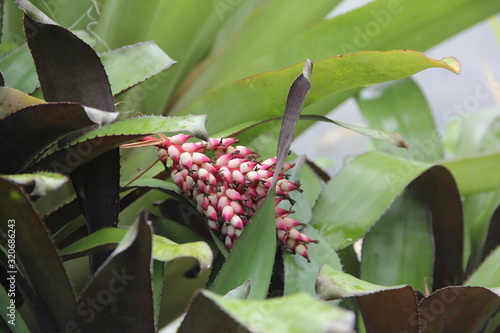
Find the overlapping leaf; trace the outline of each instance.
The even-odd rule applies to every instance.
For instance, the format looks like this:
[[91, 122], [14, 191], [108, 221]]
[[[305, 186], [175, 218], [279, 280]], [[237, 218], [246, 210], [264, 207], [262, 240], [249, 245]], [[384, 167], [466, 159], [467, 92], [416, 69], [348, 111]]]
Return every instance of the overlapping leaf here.
[[[152, 242], [152, 258], [160, 261], [167, 262], [180, 257], [192, 257], [198, 260], [202, 271], [210, 268], [213, 258], [212, 252], [209, 246], [204, 242], [197, 242], [182, 244], [178, 244], [164, 237], [153, 235]], [[67, 260], [78, 257], [105, 250], [114, 249], [124, 237], [127, 231], [119, 228], [103, 228], [59, 251], [59, 255], [64, 256]]]
[[[210, 332], [214, 331], [263, 332], [297, 333], [302, 332], [324, 332], [328, 331], [343, 332], [349, 332], [353, 330], [353, 314], [346, 310], [328, 305], [305, 293], [297, 293], [289, 296], [264, 300], [243, 300], [226, 298], [207, 291], [201, 291], [194, 298], [178, 332]], [[290, 317], [290, 313], [295, 314]]]

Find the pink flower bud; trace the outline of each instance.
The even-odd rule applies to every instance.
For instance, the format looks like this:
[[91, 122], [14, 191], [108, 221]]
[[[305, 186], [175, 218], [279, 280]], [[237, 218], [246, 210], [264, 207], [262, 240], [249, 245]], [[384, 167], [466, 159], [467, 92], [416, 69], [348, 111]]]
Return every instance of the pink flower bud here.
[[237, 215], [233, 215], [233, 216], [230, 220], [230, 222], [233, 227], [237, 229], [242, 229], [244, 228], [244, 224], [242, 218]]
[[233, 246], [233, 241], [232, 241], [230, 236], [226, 236], [225, 239], [225, 245], [228, 250], [231, 250]]
[[265, 180], [269, 178], [273, 177], [274, 173], [266, 170], [259, 169], [258, 171], [257, 169], [257, 173], [261, 176], [263, 180]]
[[182, 165], [188, 169], [193, 165], [192, 155], [188, 152], [184, 152], [180, 154], [180, 164]]
[[228, 197], [224, 195], [225, 196], [221, 196], [218, 201], [217, 206], [219, 212], [223, 212], [221, 211], [225, 208], [224, 207], [231, 205], [231, 201]]
[[239, 169], [240, 167], [240, 171], [244, 174], [249, 173], [247, 172], [253, 171], [257, 162], [253, 161], [247, 161], [242, 163], [241, 162]]
[[210, 205], [211, 206], [208, 206], [204, 214], [209, 219], [213, 220], [217, 220], [217, 215], [216, 211], [214, 207]]
[[239, 192], [233, 189], [230, 188], [226, 190], [226, 195], [232, 200], [243, 200], [243, 198]]
[[262, 180], [262, 176], [256, 171], [250, 171], [246, 173], [246, 177], [251, 183], [255, 183]]
[[286, 172], [295, 166], [295, 163], [291, 163], [285, 162], [282, 169], [282, 172]]
[[248, 148], [244, 146], [235, 146], [236, 150], [240, 152], [238, 153], [243, 156], [252, 155], [256, 154], [251, 150]]
[[205, 169], [203, 168], [199, 168], [197, 174], [199, 179], [201, 179], [203, 181], [207, 181], [209, 178], [210, 173]]
[[208, 224], [209, 228], [215, 231], [216, 232], [220, 232], [220, 229], [216, 220], [215, 222], [214, 220], [208, 219]]
[[232, 158], [232, 154], [223, 154], [217, 159], [215, 165], [218, 166], [224, 166], [228, 164], [228, 163]]
[[308, 256], [307, 250], [307, 246], [305, 244], [301, 243], [297, 245], [294, 250], [295, 250], [296, 253], [302, 256], [307, 259], [308, 262], [310, 262], [310, 260]]
[[207, 171], [211, 174], [215, 174], [218, 171], [216, 167], [211, 164], [207, 163], [203, 163], [201, 166], [201, 168], [205, 169]]
[[178, 134], [169, 138], [171, 143], [172, 143], [176, 145], [181, 145], [187, 141], [187, 140], [193, 136], [190, 135], [182, 134]]
[[231, 239], [232, 240], [234, 239], [235, 235], [235, 227], [231, 224], [227, 226], [227, 234]]
[[290, 229], [289, 232], [289, 238], [292, 239], [299, 241], [306, 242], [306, 243], [313, 242], [313, 240], [306, 235], [302, 233], [295, 229]]
[[190, 142], [186, 142], [181, 145], [181, 149], [186, 152], [191, 152], [189, 153], [197, 152], [204, 149], [204, 144], [201, 142], [195, 142], [197, 143]]
[[230, 206], [225, 206], [222, 210], [221, 216], [223, 221], [227, 222], [228, 221], [233, 217], [234, 213], [234, 211], [232, 207]]
[[[227, 164], [229, 168], [234, 169], [239, 168], [242, 163], [247, 161], [246, 159], [240, 158], [233, 158], [229, 160]], [[231, 156], [233, 156], [232, 154]]]
[[179, 164], [180, 154], [181, 154], [179, 150], [176, 145], [172, 145], [168, 147], [167, 151], [169, 156], [173, 161], [175, 164]]
[[185, 179], [182, 173], [180, 172], [172, 172], [171, 176], [172, 178], [172, 179], [177, 186], [182, 189], [183, 188], [183, 184], [185, 181]]
[[284, 245], [285, 245], [287, 241], [288, 236], [286, 231], [282, 230], [277, 230], [277, 235], [280, 240], [283, 246]]
[[211, 162], [211, 159], [204, 154], [202, 153], [194, 152], [192, 155], [193, 162], [199, 165], [202, 165], [200, 164]]
[[227, 166], [223, 166], [219, 168], [219, 173], [224, 180], [229, 183], [230, 181], [231, 183], [231, 178], [232, 174], [230, 170], [229, 170]]
[[277, 186], [281, 188], [284, 192], [290, 192], [295, 190], [299, 187], [297, 185], [287, 179], [279, 179], [277, 182]]
[[242, 173], [238, 170], [234, 170], [232, 173], [232, 177], [235, 182], [241, 185], [245, 185], [245, 178]]
[[230, 204], [233, 209], [235, 214], [239, 214], [242, 215], [244, 214], [244, 210], [242, 206], [239, 202], [235, 201], [231, 201]]
[[284, 217], [288, 216], [291, 212], [288, 210], [284, 209], [280, 207], [275, 207], [275, 216], [278, 217]]
[[269, 158], [262, 162], [260, 168], [264, 170], [266, 170], [274, 166], [275, 166], [276, 162], [276, 158], [275, 157], [273, 158]]

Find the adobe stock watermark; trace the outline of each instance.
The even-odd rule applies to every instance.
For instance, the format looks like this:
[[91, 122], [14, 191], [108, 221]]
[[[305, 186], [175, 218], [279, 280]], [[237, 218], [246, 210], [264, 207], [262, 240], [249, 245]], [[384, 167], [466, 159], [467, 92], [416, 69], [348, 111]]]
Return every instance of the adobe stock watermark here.
[[[475, 112], [480, 108], [480, 102], [490, 99], [496, 94], [500, 93], [500, 83], [494, 79], [491, 74], [487, 78], [483, 76], [478, 77], [478, 83], [474, 88], [471, 94], [466, 95], [462, 100], [454, 103], [453, 106], [445, 110], [442, 115], [442, 119], [448, 122], [459, 120], [466, 120]], [[393, 189], [399, 182], [399, 180], [406, 178], [411, 174], [418, 172], [422, 167], [421, 161], [425, 161], [436, 152], [437, 149], [441, 149], [442, 145], [442, 135], [437, 131], [414, 146], [409, 147], [408, 163], [401, 163], [395, 172], [386, 172], [384, 176], [386, 180], [387, 185]]]
[[[124, 291], [131, 281], [135, 279], [136, 277], [132, 275], [128, 275], [124, 266], [120, 271], [114, 270], [111, 272], [112, 276], [109, 280], [107, 286], [96, 293], [94, 297], [88, 297], [85, 299], [80, 299], [79, 303], [76, 310], [77, 314], [85, 323], [89, 323], [95, 319], [97, 314], [103, 311], [107, 307], [117, 300], [115, 296]], [[64, 333], [79, 333], [83, 331], [76, 322], [67, 322]]]
[[[460, 295], [460, 288], [449, 286], [442, 289], [436, 294], [433, 295], [432, 299], [426, 307], [420, 306], [418, 313], [412, 313], [409, 318], [409, 325], [418, 327], [422, 330], [426, 330], [428, 328], [429, 324], [439, 319], [439, 317]], [[403, 331], [400, 333], [407, 333], [407, 331]]]
[[392, 0], [387, 3], [386, 9], [372, 10], [369, 12], [373, 19], [367, 22], [362, 26], [356, 26], [354, 29], [355, 34], [352, 40], [353, 45], [346, 42], [341, 42], [340, 46], [343, 54], [351, 52], [354, 50], [362, 49], [366, 48], [372, 39], [379, 35], [382, 31], [382, 29], [388, 26], [394, 15], [400, 14], [403, 10], [400, 0]]
[[227, 14], [233, 12], [236, 8], [239, 5], [244, 1], [242, 0], [218, 0], [213, 2], [213, 6], [218, 16], [221, 20], [223, 20]]

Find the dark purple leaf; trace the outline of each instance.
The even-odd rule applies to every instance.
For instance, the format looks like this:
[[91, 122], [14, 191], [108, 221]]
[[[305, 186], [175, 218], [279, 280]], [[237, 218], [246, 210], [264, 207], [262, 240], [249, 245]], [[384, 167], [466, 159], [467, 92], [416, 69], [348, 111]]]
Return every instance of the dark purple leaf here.
[[426, 298], [419, 304], [420, 324], [420, 333], [443, 332], [481, 332], [488, 322], [500, 309], [500, 296], [488, 288], [480, 287], [447, 287], [437, 291]]
[[[115, 111], [113, 96], [105, 70], [94, 50], [68, 30], [58, 25], [53, 22], [26, 0], [17, 0], [18, 6], [25, 11], [24, 24], [27, 41], [35, 63], [43, 95], [47, 101], [64, 101], [77, 102], [87, 106], [110, 112]], [[119, 205], [119, 149], [114, 149], [88, 163], [74, 172], [71, 176], [76, 193], [80, 201], [83, 213], [86, 219], [89, 233], [104, 227], [116, 226], [118, 221]], [[106, 254], [91, 259], [92, 271], [96, 270], [105, 258]]]
[[303, 67], [303, 72], [292, 84], [288, 93], [282, 124], [278, 141], [277, 162], [273, 179], [273, 183], [275, 182], [284, 164], [294, 137], [295, 127], [302, 107], [311, 87], [312, 63], [308, 58]]
[[434, 241], [434, 259], [433, 282], [433, 291], [449, 285], [458, 285], [462, 283], [463, 279], [462, 263], [463, 259], [463, 222], [462, 205], [459, 192], [453, 177], [447, 169], [441, 166], [434, 166], [425, 172], [414, 181], [409, 187], [415, 192], [418, 198], [424, 201], [428, 207], [432, 216], [432, 229]]
[[195, 296], [190, 305], [187, 313], [178, 331], [180, 333], [189, 333], [196, 332], [200, 333], [209, 332], [251, 332], [241, 325], [227, 313], [222, 310], [214, 301], [204, 295], [203, 293], [199, 292]]
[[418, 321], [417, 300], [415, 292], [411, 286], [406, 286], [399, 289], [394, 289], [382, 290], [372, 294], [368, 294], [360, 296], [356, 296], [356, 300], [360, 309], [367, 332], [396, 332], [419, 333], [418, 328]]
[[76, 313], [76, 303], [71, 285], [53, 244], [40, 220], [22, 191], [15, 185], [0, 178], [0, 213], [1, 217], [0, 230], [2, 238], [7, 239], [14, 229], [16, 246], [16, 261], [25, 276], [29, 277], [32, 288], [43, 304], [49, 316], [49, 320], [54, 324], [58, 331], [65, 331], [70, 321], [75, 329], [82, 325]]
[[5, 173], [16, 173], [27, 167], [28, 164], [40, 153], [50, 145], [68, 134], [95, 124], [89, 117], [84, 107], [76, 103], [49, 103], [29, 106], [14, 113], [4, 119], [0, 123], [0, 139], [2, 142], [0, 149], [0, 155], [3, 161], [0, 168], [0, 172]]
[[482, 251], [482, 261], [486, 259], [490, 255], [492, 251], [500, 245], [500, 205], [495, 211], [491, 217], [487, 234], [486, 240], [483, 246]]
[[153, 298], [151, 279], [151, 266], [152, 232], [145, 218], [141, 215], [130, 229], [126, 236], [97, 272], [80, 297], [78, 304], [82, 318], [87, 324], [89, 332], [155, 332], [154, 321]]

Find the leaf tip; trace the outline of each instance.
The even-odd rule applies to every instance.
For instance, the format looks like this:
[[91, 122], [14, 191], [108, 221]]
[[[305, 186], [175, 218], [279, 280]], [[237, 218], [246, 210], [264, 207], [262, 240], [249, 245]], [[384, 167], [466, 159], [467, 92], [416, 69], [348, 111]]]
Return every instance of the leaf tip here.
[[303, 72], [304, 77], [309, 81], [311, 81], [311, 77], [313, 66], [313, 64], [310, 59], [307, 58], [304, 64], [302, 74]]
[[445, 66], [445, 68], [446, 68], [457, 74], [460, 74], [461, 69], [461, 65], [459, 61], [454, 57], [446, 57], [440, 60]]

